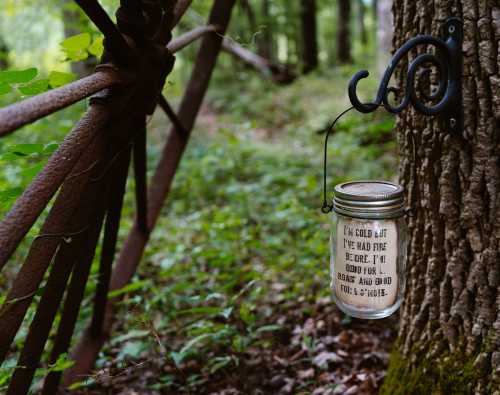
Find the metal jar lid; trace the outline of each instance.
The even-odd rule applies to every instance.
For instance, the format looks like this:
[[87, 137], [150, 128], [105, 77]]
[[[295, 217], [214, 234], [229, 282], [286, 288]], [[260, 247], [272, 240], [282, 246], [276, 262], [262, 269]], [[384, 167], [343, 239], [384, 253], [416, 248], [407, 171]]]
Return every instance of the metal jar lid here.
[[394, 218], [402, 216], [404, 212], [404, 188], [397, 184], [385, 181], [354, 181], [339, 184], [334, 187], [335, 195], [333, 201], [333, 208], [335, 212], [344, 215], [358, 218], [375, 219]]

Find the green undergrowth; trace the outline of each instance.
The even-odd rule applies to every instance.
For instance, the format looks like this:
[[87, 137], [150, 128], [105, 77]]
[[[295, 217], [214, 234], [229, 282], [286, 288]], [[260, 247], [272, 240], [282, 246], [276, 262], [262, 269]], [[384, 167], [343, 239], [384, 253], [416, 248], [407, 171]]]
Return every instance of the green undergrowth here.
[[[271, 92], [263, 97], [261, 81], [253, 81], [254, 88], [236, 99], [216, 90], [211, 92], [209, 104], [215, 110], [216, 126], [210, 125], [210, 116], [202, 115], [190, 145], [181, 164], [166, 206], [163, 210], [134, 281], [124, 291], [124, 312], [119, 329], [99, 359], [98, 368], [109, 366], [109, 360], [115, 360], [114, 366], [128, 366], [132, 361], [161, 360], [186, 373], [178, 374], [167, 373], [151, 388], [181, 392], [194, 390], [220, 372], [230, 372], [241, 367], [250, 349], [268, 349], [279, 343], [281, 327], [277, 318], [289, 309], [302, 309], [305, 316], [311, 314], [303, 304], [328, 295], [328, 257], [329, 219], [320, 212], [322, 184], [322, 147], [324, 135], [317, 133], [343, 103], [317, 88], [330, 80], [325, 76], [311, 76], [288, 88], [265, 87]], [[356, 178], [392, 178], [395, 169], [394, 144], [390, 138], [378, 138], [391, 133], [392, 119], [376, 115], [363, 118], [353, 116], [346, 119], [331, 140], [329, 153], [333, 159], [329, 166], [329, 190], [338, 182]], [[266, 117], [257, 117], [252, 106], [235, 104], [235, 100], [257, 105]], [[322, 113], [315, 107], [330, 106], [331, 113]], [[317, 102], [308, 96], [308, 91], [318, 93]], [[189, 368], [197, 365], [203, 368], [192, 373]]]
[[[187, 366], [202, 365], [201, 371], [179, 375], [168, 372], [150, 384], [152, 388], [183, 393], [202, 385], [210, 375], [235, 369], [242, 364], [249, 348], [269, 348], [279, 341], [281, 326], [277, 317], [291, 308], [301, 309], [302, 303], [328, 295], [328, 256], [329, 220], [319, 211], [322, 201], [322, 153], [324, 136], [321, 132], [339, 111], [347, 105], [345, 94], [346, 78], [353, 70], [340, 70], [303, 77], [289, 87], [277, 87], [257, 78], [237, 77], [232, 85], [220, 83], [223, 74], [216, 75], [208, 97], [208, 108], [202, 114], [176, 176], [168, 201], [161, 214], [137, 273], [130, 284], [110, 295], [123, 297], [119, 323], [99, 358], [97, 369], [106, 367], [125, 368], [141, 361], [162, 361], [184, 371]], [[351, 179], [392, 178], [396, 169], [395, 147], [392, 137], [392, 117], [377, 114], [366, 116], [347, 116], [329, 141], [329, 192], [335, 183]], [[159, 156], [165, 128], [163, 114], [157, 114], [151, 122], [149, 167], [151, 173]], [[75, 333], [81, 333], [91, 315], [92, 301], [98, 270], [98, 250]], [[119, 242], [120, 246], [134, 218], [133, 180], [129, 179]], [[15, 363], [14, 354], [0, 373], [0, 384], [7, 375]], [[22, 346], [26, 331], [24, 326], [16, 341], [17, 350]], [[99, 377], [91, 376], [78, 385], [91, 386]], [[20, 159], [29, 162], [37, 158], [24, 155]], [[1, 152], [12, 151], [6, 142]], [[27, 180], [16, 179], [21, 189]], [[27, 248], [23, 246], [18, 253], [22, 257]], [[65, 120], [71, 125], [72, 116]]]

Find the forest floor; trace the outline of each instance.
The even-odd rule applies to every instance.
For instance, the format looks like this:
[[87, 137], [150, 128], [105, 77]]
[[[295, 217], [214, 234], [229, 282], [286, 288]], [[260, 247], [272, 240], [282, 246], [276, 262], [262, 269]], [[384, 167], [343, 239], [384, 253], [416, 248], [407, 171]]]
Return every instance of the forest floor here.
[[[388, 362], [390, 349], [395, 337], [396, 318], [373, 322], [347, 318], [333, 305], [330, 298], [325, 297], [312, 304], [304, 301], [282, 303], [279, 307], [279, 315], [268, 317], [271, 326], [279, 324], [280, 328], [263, 335], [260, 342], [239, 353], [230, 354], [224, 349], [212, 349], [201, 359], [193, 359], [177, 365], [169, 358], [163, 357], [161, 353], [147, 353], [131, 357], [126, 368], [118, 357], [123, 351], [120, 345], [108, 352], [107, 357], [114, 357], [95, 373], [93, 385], [80, 393], [85, 394], [121, 394], [125, 395], [140, 394], [205, 394], [220, 395], [261, 394], [366, 395], [377, 394], [384, 377]], [[159, 335], [157, 342], [172, 342], [172, 337]], [[269, 300], [269, 308], [276, 309], [276, 302]], [[204, 363], [208, 360], [216, 361], [210, 365]]]
[[[128, 320], [121, 322], [109, 348], [105, 350], [84, 394], [265, 394], [376, 394], [384, 376], [391, 346], [395, 338], [397, 318], [367, 321], [350, 318], [339, 311], [330, 298], [328, 266], [329, 220], [319, 213], [321, 176], [321, 149], [324, 135], [319, 133], [345, 104], [340, 91], [337, 97], [324, 85], [331, 87], [331, 79], [340, 80], [340, 70], [337, 75], [308, 77], [287, 88], [278, 88], [253, 79], [249, 88], [212, 92], [200, 116], [193, 140], [182, 165], [171, 196], [135, 283], [139, 285], [124, 300]], [[364, 119], [348, 118], [331, 141], [330, 184], [349, 178], [392, 177], [394, 170], [393, 145], [390, 133], [393, 120], [378, 116]], [[151, 121], [158, 142], [162, 139], [162, 118]]]
[[[383, 379], [391, 346], [396, 334], [396, 317], [375, 321], [353, 320], [339, 311], [331, 300], [329, 286], [329, 218], [321, 213], [323, 131], [333, 117], [348, 106], [345, 87], [353, 69], [336, 69], [329, 72], [307, 76], [286, 87], [278, 87], [242, 72], [231, 87], [227, 81], [228, 69], [216, 74], [204, 107], [177, 175], [169, 197], [136, 275], [130, 284], [109, 296], [121, 298], [121, 309], [111, 338], [99, 356], [94, 372], [73, 387], [76, 394], [216, 394], [220, 395], [295, 394], [375, 394]], [[393, 119], [382, 114], [346, 117], [330, 139], [328, 186], [350, 179], [393, 178], [396, 166], [395, 145], [392, 137]], [[163, 114], [157, 113], [150, 121], [148, 169], [153, 170], [168, 131]], [[98, 255], [95, 260], [75, 333], [81, 333], [92, 313], [92, 300], [98, 268]], [[134, 219], [133, 178], [130, 178], [120, 236], [123, 241]], [[0, 393], [8, 381], [9, 372], [16, 364], [15, 353], [22, 345], [26, 332], [21, 330], [11, 356], [0, 371]], [[32, 127], [55, 127], [56, 122], [69, 129], [77, 109]], [[14, 260], [21, 260], [27, 248], [21, 245]], [[0, 284], [4, 289], [13, 276], [6, 275]], [[26, 130], [25, 137], [43, 136]], [[41, 367], [37, 373], [41, 378], [48, 368]], [[38, 223], [27, 239], [37, 234]], [[45, 147], [51, 141], [35, 141]], [[13, 174], [20, 169], [11, 164]], [[34, 383], [34, 394], [40, 383]], [[7, 140], [4, 151], [10, 150]]]

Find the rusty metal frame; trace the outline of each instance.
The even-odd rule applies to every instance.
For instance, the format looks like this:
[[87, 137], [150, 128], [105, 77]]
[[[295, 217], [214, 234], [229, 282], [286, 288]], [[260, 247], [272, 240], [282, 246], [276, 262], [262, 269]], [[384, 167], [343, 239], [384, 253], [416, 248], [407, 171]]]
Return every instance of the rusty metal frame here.
[[[88, 110], [0, 223], [0, 271], [4, 268], [17, 247], [57, 192], [56, 198], [38, 236], [34, 239], [27, 256], [20, 268], [0, 309], [0, 364], [4, 360], [47, 271], [47, 280], [9, 385], [7, 394], [27, 394], [39, 364], [57, 313], [62, 312], [49, 360], [52, 364], [69, 348], [101, 231], [104, 227], [99, 274], [95, 296], [92, 320], [71, 355], [76, 365], [64, 372], [48, 372], [42, 394], [55, 394], [59, 389], [61, 377], [65, 387], [78, 380], [92, 368], [98, 353], [110, 332], [117, 305], [115, 300], [108, 300], [108, 291], [124, 287], [133, 276], [168, 193], [214, 69], [235, 0], [215, 0], [207, 24], [171, 40], [171, 32], [193, 0], [153, 0], [141, 2], [123, 0], [117, 14], [118, 26], [114, 24], [97, 0], [74, 0], [105, 36], [105, 52], [102, 63], [91, 76], [0, 109], [0, 138], [24, 126], [92, 95]], [[173, 65], [173, 54], [198, 39], [202, 40], [189, 83], [177, 115], [161, 92], [165, 79]], [[153, 177], [148, 187], [146, 165], [146, 118], [158, 103], [172, 123], [171, 132]], [[132, 154], [136, 189], [137, 215], [134, 225], [113, 266], [127, 177]], [[143, 14], [137, 10], [137, 6], [144, 6]], [[140, 16], [148, 14], [147, 24]], [[136, 101], [147, 103], [137, 108]]]
[[143, 234], [147, 235], [149, 232], [149, 228], [147, 218], [147, 147], [147, 139], [146, 120], [144, 116], [134, 121], [134, 127], [138, 129], [137, 132], [133, 147], [133, 158], [135, 182], [135, 195], [136, 199], [137, 221], [138, 227]]
[[4, 136], [25, 125], [33, 122], [79, 101], [103, 89], [125, 82], [124, 76], [113, 70], [100, 71], [76, 81], [1, 109], [0, 110], [0, 137]]

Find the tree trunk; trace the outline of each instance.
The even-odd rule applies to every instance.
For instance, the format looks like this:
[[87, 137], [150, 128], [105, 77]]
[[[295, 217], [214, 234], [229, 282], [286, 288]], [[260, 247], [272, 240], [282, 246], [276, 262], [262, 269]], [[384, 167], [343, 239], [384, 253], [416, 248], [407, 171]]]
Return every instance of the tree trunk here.
[[242, 9], [245, 13], [247, 17], [250, 29], [253, 35], [257, 32], [257, 24], [255, 14], [250, 3], [249, 4], [249, 0], [241, 0], [240, 3]]
[[357, 14], [359, 32], [360, 36], [360, 40], [363, 45], [367, 44], [368, 40], [365, 22], [365, 7], [364, 0], [358, 0], [357, 5], [358, 3], [358, 16]]
[[350, 0], [338, 0], [338, 16], [337, 23], [338, 27], [337, 36], [337, 58], [340, 63], [349, 63], [352, 61], [351, 54], [350, 31], [350, 19], [351, 7]]
[[280, 33], [284, 33], [284, 36], [286, 40], [286, 46], [285, 44], [286, 52], [286, 57], [283, 63], [290, 64], [295, 64], [299, 62], [300, 54], [299, 55], [300, 39], [300, 33], [299, 29], [297, 25], [290, 22], [291, 21], [298, 21], [299, 17], [299, 11], [297, 5], [291, 2], [284, 8], [283, 17], [284, 15], [283, 22], [280, 27]]
[[296, 77], [295, 73], [285, 64], [273, 63], [239, 44], [237, 42], [225, 37], [222, 44], [222, 49], [247, 65], [253, 68], [259, 72], [265, 77], [270, 79], [274, 82], [284, 85], [292, 83]]
[[316, 17], [316, 0], [301, 0], [301, 17], [302, 39], [302, 51], [303, 73], [307, 73], [317, 68], [318, 64], [317, 28]]
[[262, 0], [262, 22], [260, 27], [262, 31], [257, 37], [257, 41], [258, 51], [259, 55], [263, 57], [272, 61], [274, 60], [273, 51], [273, 42], [272, 23], [270, 13], [270, 7], [269, 0]]
[[[449, 134], [436, 118], [421, 116], [413, 110], [404, 112], [398, 119], [397, 128], [401, 158], [400, 175], [412, 213], [409, 219], [410, 237], [406, 296], [401, 311], [399, 336], [382, 392], [386, 394], [500, 394], [500, 121], [500, 7], [497, 2], [468, 0], [430, 1], [394, 0], [396, 48], [416, 34], [438, 34], [446, 16], [458, 16], [464, 21], [463, 74], [464, 127], [460, 133]], [[402, 67], [396, 80], [401, 87], [406, 71]]]
[[9, 49], [7, 44], [4, 39], [0, 36], [0, 70], [4, 70], [8, 68], [9, 66], [8, 57], [9, 53]]
[[392, 46], [393, 32], [394, 31], [393, 16], [391, 11], [392, 7], [392, 0], [377, 0], [377, 28], [376, 32], [377, 38], [377, 68], [379, 75], [382, 75], [390, 58]]

